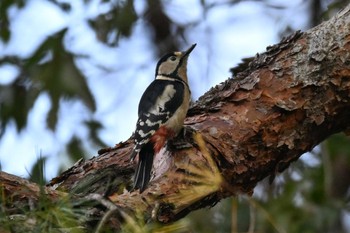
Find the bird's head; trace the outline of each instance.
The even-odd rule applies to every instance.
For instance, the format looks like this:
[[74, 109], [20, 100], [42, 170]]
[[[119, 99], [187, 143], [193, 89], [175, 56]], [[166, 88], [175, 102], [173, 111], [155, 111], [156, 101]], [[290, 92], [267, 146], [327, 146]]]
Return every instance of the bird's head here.
[[158, 75], [171, 77], [176, 78], [180, 78], [187, 82], [187, 60], [189, 55], [192, 51], [195, 48], [196, 44], [193, 44], [190, 48], [185, 51], [179, 52], [174, 52], [164, 55], [158, 62], [156, 69], [156, 78]]

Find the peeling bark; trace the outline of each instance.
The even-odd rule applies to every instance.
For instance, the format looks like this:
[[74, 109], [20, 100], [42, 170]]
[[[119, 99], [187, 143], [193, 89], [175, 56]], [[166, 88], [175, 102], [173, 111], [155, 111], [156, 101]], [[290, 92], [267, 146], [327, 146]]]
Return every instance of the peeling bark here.
[[[167, 223], [178, 219], [195, 209], [212, 205], [226, 197], [243, 193], [251, 194], [257, 183], [268, 176], [273, 178], [275, 174], [284, 170], [294, 161], [328, 137], [333, 134], [350, 128], [350, 5], [334, 17], [307, 32], [297, 32], [273, 46], [268, 47], [265, 53], [257, 54], [247, 69], [213, 88], [192, 105], [185, 122], [186, 129], [185, 140], [189, 146], [180, 149], [172, 142], [155, 157], [153, 178], [148, 187], [142, 194], [136, 192], [128, 193], [132, 184], [131, 180], [135, 164], [130, 163], [129, 156], [133, 146], [132, 138], [113, 147], [101, 150], [98, 156], [86, 161], [80, 160], [71, 168], [51, 181], [46, 189], [54, 189], [79, 195], [86, 195], [90, 193], [97, 193], [108, 197], [118, 208], [130, 214], [138, 210], [144, 213], [144, 217]], [[2, 186], [7, 187], [8, 183], [2, 180]], [[1, 172], [0, 178], [7, 179]]]

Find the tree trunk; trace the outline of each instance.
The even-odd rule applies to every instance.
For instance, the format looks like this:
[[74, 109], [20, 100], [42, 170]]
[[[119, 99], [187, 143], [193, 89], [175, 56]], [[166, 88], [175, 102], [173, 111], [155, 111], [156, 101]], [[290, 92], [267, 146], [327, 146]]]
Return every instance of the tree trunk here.
[[[80, 160], [72, 167], [51, 181], [44, 190], [50, 200], [54, 200], [66, 193], [73, 194], [71, 202], [82, 199], [94, 200], [94, 204], [83, 207], [92, 212], [99, 222], [103, 215], [105, 223], [117, 228], [132, 214], [142, 213], [144, 218], [166, 223], [174, 221], [199, 208], [213, 205], [223, 198], [242, 193], [251, 194], [257, 183], [266, 177], [274, 177], [276, 173], [281, 172], [304, 153], [309, 151], [326, 138], [335, 133], [350, 129], [350, 5], [331, 19], [306, 32], [296, 32], [276, 45], [268, 47], [265, 53], [257, 54], [246, 70], [211, 89], [192, 105], [186, 118], [184, 139], [177, 139], [169, 143], [156, 157], [153, 168], [154, 174], [148, 188], [141, 195], [138, 191], [130, 192], [135, 164], [129, 161], [129, 156], [133, 147], [133, 139], [118, 143], [115, 147], [100, 150], [98, 156], [86, 161]], [[4, 206], [7, 211], [12, 206], [11, 214], [21, 212], [22, 207], [28, 205], [29, 200], [35, 207], [41, 190], [37, 186], [28, 192], [28, 185], [35, 185], [4, 173], [0, 173], [3, 200], [8, 200]], [[115, 213], [105, 217], [108, 211]]]

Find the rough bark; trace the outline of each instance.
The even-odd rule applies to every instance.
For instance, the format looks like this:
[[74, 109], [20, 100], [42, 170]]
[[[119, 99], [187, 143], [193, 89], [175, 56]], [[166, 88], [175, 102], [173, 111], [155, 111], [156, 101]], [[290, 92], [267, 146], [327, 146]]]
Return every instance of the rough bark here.
[[[297, 32], [273, 46], [268, 47], [265, 53], [257, 55], [246, 70], [211, 89], [196, 102], [192, 106], [185, 121], [186, 131], [184, 139], [187, 143], [185, 147], [180, 148], [176, 140], [158, 154], [154, 166], [154, 177], [149, 186], [142, 194], [138, 192], [128, 192], [132, 184], [131, 180], [135, 165], [128, 160], [133, 145], [132, 138], [113, 147], [101, 150], [98, 156], [86, 161], [80, 160], [71, 168], [51, 181], [45, 189], [54, 193], [58, 190], [79, 195], [97, 193], [109, 198], [121, 213], [133, 214], [137, 210], [142, 212], [145, 218], [167, 223], [178, 219], [195, 209], [212, 205], [226, 197], [243, 193], [251, 194], [257, 183], [268, 176], [273, 178], [276, 173], [281, 172], [304, 153], [310, 150], [332, 134], [346, 130], [350, 126], [350, 5], [331, 19], [306, 32]], [[1, 182], [5, 195], [21, 203], [21, 198], [15, 195], [21, 188], [10, 190], [11, 182], [4, 173], [0, 173]], [[100, 208], [101, 217], [105, 211]]]

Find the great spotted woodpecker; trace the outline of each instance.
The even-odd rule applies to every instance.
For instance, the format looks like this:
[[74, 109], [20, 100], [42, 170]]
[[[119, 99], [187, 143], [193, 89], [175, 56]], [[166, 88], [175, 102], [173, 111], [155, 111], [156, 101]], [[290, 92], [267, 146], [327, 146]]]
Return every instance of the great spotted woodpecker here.
[[155, 80], [150, 84], [143, 94], [139, 103], [138, 110], [138, 118], [134, 135], [135, 145], [131, 156], [132, 161], [138, 153], [138, 162], [134, 178], [134, 190], [139, 189], [142, 193], [150, 181], [154, 155], [160, 151], [169, 139], [176, 137], [183, 127], [184, 120], [186, 116], [189, 106], [191, 93], [189, 88], [187, 76], [187, 60], [189, 55], [197, 44], [193, 44], [189, 49], [183, 52], [175, 52], [164, 55], [159, 61], [156, 68]]

